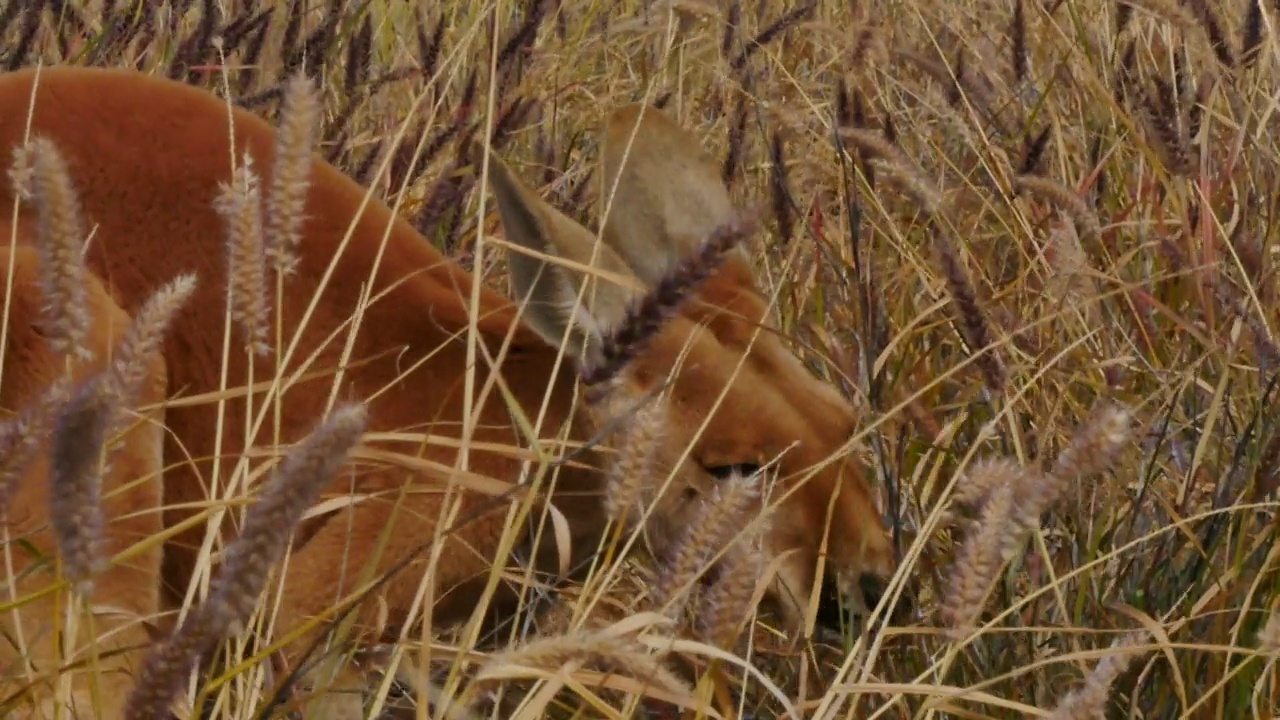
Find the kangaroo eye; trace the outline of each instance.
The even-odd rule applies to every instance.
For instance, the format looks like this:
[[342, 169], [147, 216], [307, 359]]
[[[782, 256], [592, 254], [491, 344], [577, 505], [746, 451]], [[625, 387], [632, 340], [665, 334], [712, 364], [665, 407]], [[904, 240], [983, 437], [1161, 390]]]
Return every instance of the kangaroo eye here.
[[758, 464], [750, 463], [713, 466], [706, 466], [705, 468], [717, 481], [725, 481], [737, 474], [744, 477], [748, 477], [759, 472], [761, 468]]

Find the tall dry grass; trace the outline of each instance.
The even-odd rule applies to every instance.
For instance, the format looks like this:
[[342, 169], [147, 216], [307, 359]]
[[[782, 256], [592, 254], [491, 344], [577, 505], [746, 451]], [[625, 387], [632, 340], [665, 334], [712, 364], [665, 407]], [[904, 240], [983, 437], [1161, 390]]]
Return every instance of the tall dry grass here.
[[[1280, 422], [1274, 412], [1277, 363], [1273, 244], [1280, 180], [1273, 101], [1280, 64], [1276, 6], [1256, 0], [989, 0], [893, 2], [706, 1], [531, 3], [80, 2], [42, 0], [0, 9], [0, 65], [61, 62], [138, 67], [201, 85], [274, 118], [300, 72], [318, 81], [320, 108], [296, 110], [302, 147], [313, 122], [321, 153], [394, 204], [447, 253], [499, 286], [504, 270], [474, 239], [497, 221], [478, 216], [477, 171], [468, 147], [484, 133], [559, 205], [582, 218], [592, 203], [593, 130], [606, 104], [647, 98], [706, 135], [737, 198], [763, 210], [768, 231], [750, 248], [796, 347], [863, 409], [860, 450], [889, 493], [917, 612], [905, 620], [877, 618], [838, 637], [788, 638], [745, 610], [756, 587], [751, 537], [724, 537], [712, 522], [671, 562], [614, 561], [632, 530], [629, 505], [646, 467], [644, 444], [658, 441], [642, 402], [612, 436], [622, 453], [609, 498], [618, 529], [589, 583], [552, 594], [533, 588], [529, 605], [548, 608], [487, 638], [443, 628], [371, 655], [377, 693], [359, 700], [371, 712], [412, 712], [429, 701], [435, 716], [662, 716], [676, 705], [723, 717], [1272, 717], [1280, 700], [1276, 496], [1280, 481]], [[265, 608], [236, 607], [237, 619], [260, 613], [195, 675], [164, 686], [220, 717], [257, 717], [290, 685], [248, 641]], [[2, 428], [4, 481], [24, 459], [23, 430], [56, 423], [37, 407]], [[284, 239], [303, 177], [269, 190], [272, 215], [253, 221]], [[713, 554], [731, 561], [705, 586], [689, 582]], [[269, 304], [246, 304], [235, 318], [257, 339], [257, 318]], [[408, 114], [406, 100], [423, 92], [431, 112]], [[74, 283], [49, 282], [66, 293], [74, 336]], [[233, 624], [220, 614], [201, 647]], [[430, 640], [430, 656], [418, 666], [410, 656]]]

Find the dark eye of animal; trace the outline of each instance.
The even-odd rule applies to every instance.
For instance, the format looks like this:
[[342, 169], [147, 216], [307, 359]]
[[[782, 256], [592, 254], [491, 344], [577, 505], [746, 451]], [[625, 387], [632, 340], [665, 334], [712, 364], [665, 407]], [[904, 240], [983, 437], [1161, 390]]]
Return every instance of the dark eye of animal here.
[[717, 481], [724, 481], [736, 474], [746, 477], [753, 475], [759, 472], [761, 468], [758, 464], [750, 463], [735, 464], [714, 466], [706, 466], [705, 468]]

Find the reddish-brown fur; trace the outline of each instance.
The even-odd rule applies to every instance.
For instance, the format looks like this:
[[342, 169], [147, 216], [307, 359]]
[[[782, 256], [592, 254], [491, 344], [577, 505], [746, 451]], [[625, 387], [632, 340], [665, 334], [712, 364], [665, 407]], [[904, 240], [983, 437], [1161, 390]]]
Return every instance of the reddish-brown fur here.
[[[781, 454], [779, 494], [810, 473], [776, 512], [768, 545], [772, 552], [797, 549], [779, 575], [796, 600], [779, 597], [792, 620], [808, 600], [832, 494], [839, 488], [828, 542], [829, 566], [854, 580], [862, 572], [885, 578], [896, 565], [876, 500], [847, 444], [855, 431], [856, 415], [844, 397], [811, 375], [769, 327], [767, 305], [743, 256], [734, 255], [625, 371], [625, 384], [642, 392], [673, 378], [661, 460], [676, 476], [653, 521], [660, 528], [680, 528], [692, 506], [688, 498], [715, 482], [708, 468], [769, 462]], [[126, 71], [57, 68], [40, 73], [31, 132], [52, 139], [66, 157], [93, 234], [87, 261], [100, 283], [91, 288], [96, 317], [113, 329], [162, 285], [184, 271], [198, 274], [198, 290], [175, 319], [165, 342], [166, 395], [170, 400], [215, 395], [220, 385], [225, 307], [225, 233], [212, 201], [230, 174], [227, 105], [203, 90]], [[308, 361], [317, 378], [295, 383], [284, 395], [280, 441], [295, 442], [324, 415], [348, 334], [344, 330], [371, 278], [373, 303], [364, 308], [337, 399], [368, 399], [370, 431], [410, 431], [457, 438], [463, 416], [471, 275], [438, 254], [411, 226], [374, 198], [364, 203], [365, 190], [317, 158], [313, 165], [299, 272], [287, 281], [283, 307], [286, 347], [354, 219], [354, 231], [304, 330], [288, 372]], [[352, 592], [370, 568], [386, 569], [432, 536], [441, 505], [438, 491], [399, 496], [411, 470], [358, 462], [325, 496], [345, 495], [353, 485], [367, 500], [305, 527], [289, 561], [277, 637]], [[724, 188], [705, 184], [696, 143], [654, 110], [647, 110], [613, 203], [625, 222], [603, 233], [625, 273], [629, 264], [644, 285], [722, 219], [716, 202], [699, 201], [706, 215], [681, 216], [680, 197], [720, 200]], [[592, 431], [587, 416], [575, 411], [573, 358], [556, 367], [558, 349], [522, 319], [516, 305], [487, 287], [479, 293], [477, 338], [500, 363], [498, 380], [536, 420], [549, 383], [553, 389], [539, 437], [555, 438], [564, 423], [579, 441]], [[211, 401], [168, 405], [163, 410], [163, 482], [140, 483], [109, 512], [154, 507], [163, 491], [163, 523], [154, 512], [108, 528], [115, 543], [180, 523], [205, 504], [215, 450], [216, 405]], [[202, 525], [180, 533], [158, 554], [136, 558], [128, 569], [111, 569], [95, 591], [95, 601], [153, 615], [182, 601], [205, 531]], [[0, 403], [9, 412], [30, 400], [51, 371], [32, 317], [38, 302], [31, 252], [22, 249], [11, 261], [19, 278], [8, 306], [10, 330], [0, 388]], [[475, 608], [474, 581], [484, 581], [504, 523], [505, 505], [451, 536], [437, 568], [433, 623], [463, 620]], [[587, 232], [540, 201], [498, 162], [489, 163], [509, 242], [526, 245], [549, 240], [563, 250]], [[591, 553], [602, 524], [598, 495], [604, 475], [585, 468], [564, 468], [554, 503], [570, 522], [575, 556]], [[477, 442], [527, 447], [481, 352], [476, 352]], [[0, 147], [6, 156], [24, 140], [35, 72], [0, 75]], [[274, 131], [261, 118], [235, 111], [236, 155], [248, 150], [265, 176], [274, 163]], [[392, 631], [410, 607], [423, 571], [421, 562], [396, 575], [380, 592]], [[510, 482], [520, 476], [523, 460], [510, 453], [471, 449], [468, 471]], [[239, 460], [244, 444], [243, 397], [229, 400], [222, 433], [222, 476]], [[613, 115], [605, 130], [606, 175], [612, 176], [639, 114], [634, 105]], [[157, 464], [141, 434], [132, 445], [141, 465], [116, 468], [116, 482], [154, 473]], [[385, 447], [453, 466], [458, 451], [449, 445]], [[228, 387], [244, 385], [248, 360], [240, 342], [230, 352]], [[44, 512], [38, 470], [23, 488], [32, 513]], [[646, 224], [667, 224], [672, 244], [646, 237]], [[275, 357], [255, 361], [254, 380], [270, 380]], [[462, 516], [493, 501], [480, 494], [465, 494]], [[14, 190], [0, 180], [0, 205], [8, 219]], [[368, 602], [359, 615], [367, 628], [379, 614], [379, 602]], [[23, 241], [32, 208], [23, 204], [17, 237]], [[700, 436], [694, 436], [727, 385], [728, 392]], [[418, 488], [441, 489], [440, 478], [417, 479]], [[253, 444], [272, 445], [270, 421]], [[521, 211], [533, 218], [525, 228], [510, 226]], [[694, 449], [682, 465], [674, 462], [691, 441]], [[102, 325], [94, 344], [110, 346]], [[604, 459], [589, 453], [578, 459], [597, 465]]]

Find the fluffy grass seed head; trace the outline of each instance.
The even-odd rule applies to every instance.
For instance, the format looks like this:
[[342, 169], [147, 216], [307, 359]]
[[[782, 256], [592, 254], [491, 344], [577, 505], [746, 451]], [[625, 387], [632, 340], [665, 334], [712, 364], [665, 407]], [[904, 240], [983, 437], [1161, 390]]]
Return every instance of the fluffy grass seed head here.
[[996, 488], [988, 499], [977, 523], [977, 531], [969, 536], [962, 545], [952, 569], [948, 595], [943, 598], [942, 615], [953, 640], [960, 640], [973, 632], [989, 593], [1003, 566], [1003, 550], [1011, 530], [1015, 499], [1013, 486], [1005, 484]]
[[739, 538], [735, 539], [721, 560], [716, 579], [701, 597], [698, 615], [701, 635], [706, 641], [725, 650], [730, 650], [751, 610], [751, 605], [765, 562], [760, 546], [762, 533], [758, 528], [743, 533]]
[[109, 429], [117, 412], [119, 399], [112, 389], [108, 374], [98, 374], [80, 384], [58, 411], [51, 436], [50, 455], [51, 488], [50, 499], [50, 519], [63, 564], [64, 575], [83, 595], [92, 591], [91, 578], [105, 567], [105, 560], [101, 555], [101, 541], [104, 525], [101, 495]]
[[236, 168], [229, 183], [222, 184], [214, 204], [216, 210], [224, 219], [227, 234], [229, 295], [232, 318], [242, 329], [251, 352], [263, 356], [270, 350], [267, 342], [269, 313], [267, 300], [266, 271], [264, 262], [263, 215], [259, 177], [253, 168], [252, 157], [246, 152], [243, 164]]
[[1063, 697], [1049, 716], [1051, 720], [1099, 720], [1106, 717], [1106, 707], [1113, 683], [1128, 667], [1138, 653], [1129, 649], [1133, 646], [1145, 641], [1147, 637], [1145, 633], [1128, 634], [1112, 645], [1113, 652], [1101, 658], [1083, 685], [1073, 690]]
[[198, 284], [195, 274], [182, 274], [163, 286], [150, 297], [133, 317], [130, 327], [116, 348], [112, 364], [113, 376], [117, 391], [122, 398], [134, 398], [140, 393], [148, 377], [148, 364], [161, 353], [164, 336], [175, 314], [186, 304]]
[[310, 184], [310, 166], [312, 152], [317, 140], [322, 109], [319, 96], [310, 79], [304, 73], [298, 73], [286, 81], [275, 150], [275, 162], [266, 199], [266, 257], [283, 275], [296, 271], [298, 259], [295, 251], [301, 239], [306, 199]]
[[656, 476], [655, 468], [656, 454], [662, 440], [663, 420], [666, 410], [664, 397], [657, 397], [643, 403], [615, 434], [618, 439], [615, 445], [618, 455], [610, 467], [605, 493], [605, 507], [609, 518], [616, 522], [624, 521], [631, 522], [636, 519], [638, 509], [636, 505], [643, 485]]
[[38, 398], [22, 407], [19, 411], [0, 425], [0, 518], [8, 517], [10, 503], [18, 485], [37, 456], [42, 440], [50, 434], [59, 405], [66, 400], [68, 384], [64, 375], [57, 380]]
[[361, 404], [341, 406], [290, 451], [265, 484], [247, 513], [242, 531], [230, 545], [206, 602], [194, 611], [169, 639], [153, 650], [139, 682], [130, 697], [127, 716], [135, 720], [167, 717], [168, 710], [189, 670], [209, 647], [229, 633], [239, 632], [248, 621], [269, 578], [270, 570], [284, 554], [296, 524], [321, 491], [335, 476], [364, 431], [367, 421], [367, 409]]
[[21, 195], [29, 196], [37, 208], [37, 246], [39, 253], [46, 342], [54, 352], [87, 360], [93, 356], [86, 341], [91, 321], [87, 300], [87, 271], [83, 255], [87, 237], [81, 207], [66, 160], [55, 144], [47, 138], [38, 137], [31, 140], [25, 151], [15, 154], [17, 163], [11, 172]]
[[743, 519], [749, 516], [750, 507], [759, 496], [759, 474], [748, 476], [736, 472], [728, 478], [718, 483], [710, 496], [702, 500], [698, 511], [667, 558], [663, 558], [650, 599], [654, 607], [666, 612], [669, 617], [678, 617], [683, 605], [675, 601], [690, 589], [700, 573], [707, 569], [708, 564], [741, 530]]

